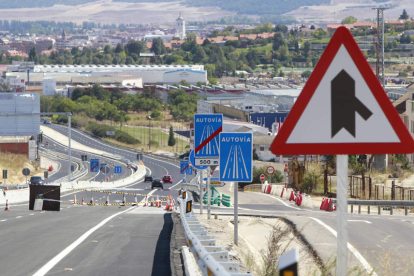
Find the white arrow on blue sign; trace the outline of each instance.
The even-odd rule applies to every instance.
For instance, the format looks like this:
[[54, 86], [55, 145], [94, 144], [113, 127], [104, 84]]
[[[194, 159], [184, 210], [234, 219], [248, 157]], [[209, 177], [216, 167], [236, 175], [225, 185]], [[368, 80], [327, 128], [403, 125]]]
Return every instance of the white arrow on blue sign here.
[[218, 137], [221, 131], [222, 133], [223, 115], [221, 114], [194, 114], [195, 130], [195, 166], [218, 166], [218, 159], [220, 154], [219, 143]]
[[245, 182], [252, 182], [252, 156], [253, 144], [252, 142], [253, 138], [251, 133], [221, 133], [219, 138], [220, 142], [220, 181]]
[[119, 174], [123, 173], [122, 172], [122, 167], [120, 166], [115, 166], [114, 169], [114, 173]]
[[99, 166], [99, 159], [90, 159], [90, 172], [99, 172], [100, 167]]

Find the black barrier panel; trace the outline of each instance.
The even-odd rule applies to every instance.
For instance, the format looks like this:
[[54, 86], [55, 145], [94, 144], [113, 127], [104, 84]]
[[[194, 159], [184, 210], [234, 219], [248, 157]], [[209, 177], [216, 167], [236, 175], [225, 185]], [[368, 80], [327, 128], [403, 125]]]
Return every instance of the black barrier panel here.
[[[60, 200], [60, 186], [40, 185], [30, 185], [29, 209], [29, 210], [33, 210], [34, 208], [34, 203], [36, 198], [51, 199], [56, 200]], [[60, 202], [48, 201], [44, 200], [46, 201], [43, 201], [43, 206], [42, 210], [53, 211], [60, 211]]]

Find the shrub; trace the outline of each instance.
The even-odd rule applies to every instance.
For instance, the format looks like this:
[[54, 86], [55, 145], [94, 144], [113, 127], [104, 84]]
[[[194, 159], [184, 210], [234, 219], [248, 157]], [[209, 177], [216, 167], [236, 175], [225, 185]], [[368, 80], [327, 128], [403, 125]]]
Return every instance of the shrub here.
[[150, 140], [151, 146], [158, 147], [159, 147], [159, 142], [155, 140], [151, 140], [151, 142]]

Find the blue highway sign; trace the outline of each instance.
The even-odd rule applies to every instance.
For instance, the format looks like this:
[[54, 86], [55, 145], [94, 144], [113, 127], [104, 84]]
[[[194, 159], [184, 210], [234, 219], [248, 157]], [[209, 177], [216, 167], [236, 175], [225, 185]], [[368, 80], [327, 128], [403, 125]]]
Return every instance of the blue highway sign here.
[[220, 181], [245, 182], [252, 182], [252, 142], [253, 138], [251, 133], [221, 133], [219, 138], [220, 140]]
[[115, 166], [114, 169], [114, 173], [119, 174], [123, 173], [122, 172], [122, 167], [120, 166]]
[[99, 164], [99, 159], [90, 159], [90, 172], [99, 172], [100, 167]]
[[223, 115], [221, 114], [194, 114], [195, 130], [195, 165], [200, 166], [204, 165], [209, 166], [217, 166], [220, 153], [219, 146], [219, 140], [218, 138], [221, 131], [222, 133]]
[[186, 174], [186, 172], [189, 166], [189, 162], [187, 161], [181, 161], [180, 164], [180, 174]]

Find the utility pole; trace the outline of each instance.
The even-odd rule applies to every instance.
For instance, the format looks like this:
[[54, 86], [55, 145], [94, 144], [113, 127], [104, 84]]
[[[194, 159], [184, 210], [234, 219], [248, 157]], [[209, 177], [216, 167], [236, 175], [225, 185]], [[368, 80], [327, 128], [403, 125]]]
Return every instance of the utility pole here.
[[[376, 75], [384, 89], [385, 91], [385, 80], [384, 57], [384, 10], [388, 9], [386, 8], [374, 8], [372, 9], [377, 10], [377, 43], [376, 48], [377, 52], [376, 71]], [[388, 166], [388, 155], [386, 154], [384, 155], [376, 155], [375, 158], [382, 159], [384, 160], [385, 166], [385, 170], [387, 170]]]
[[389, 9], [387, 8], [372, 8], [377, 11], [377, 48], [376, 46], [377, 52], [377, 56], [376, 73], [379, 80], [384, 88], [385, 88], [385, 80], [384, 59], [384, 10]]

